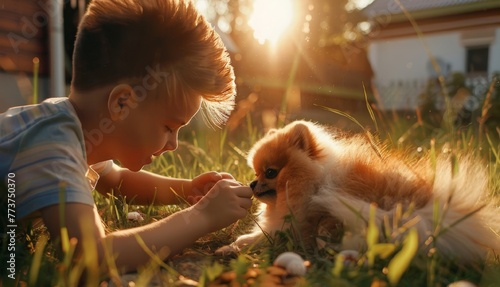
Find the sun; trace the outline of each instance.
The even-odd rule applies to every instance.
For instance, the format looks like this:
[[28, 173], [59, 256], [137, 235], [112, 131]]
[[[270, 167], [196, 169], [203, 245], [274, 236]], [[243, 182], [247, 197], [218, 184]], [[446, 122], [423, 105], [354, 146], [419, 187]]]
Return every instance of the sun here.
[[293, 0], [254, 0], [253, 7], [253, 13], [250, 18], [248, 23], [254, 31], [254, 37], [263, 45], [267, 40], [271, 43], [276, 43], [292, 22], [294, 13], [293, 10]]

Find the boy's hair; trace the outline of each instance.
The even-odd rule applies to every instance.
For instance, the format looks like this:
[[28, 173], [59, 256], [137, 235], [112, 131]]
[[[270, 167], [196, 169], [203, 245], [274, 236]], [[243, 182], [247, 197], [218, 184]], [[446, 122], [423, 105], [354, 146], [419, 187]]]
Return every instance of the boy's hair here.
[[228, 54], [220, 38], [211, 26], [197, 10], [191, 0], [92, 0], [79, 26], [74, 49], [72, 89], [82, 92], [112, 84], [116, 84], [124, 82], [137, 83], [144, 92], [150, 94], [150, 90], [166, 85], [167, 96], [173, 100], [187, 101], [189, 95], [202, 95], [204, 108], [212, 122], [218, 125], [225, 121], [234, 104], [235, 92], [234, 74]]

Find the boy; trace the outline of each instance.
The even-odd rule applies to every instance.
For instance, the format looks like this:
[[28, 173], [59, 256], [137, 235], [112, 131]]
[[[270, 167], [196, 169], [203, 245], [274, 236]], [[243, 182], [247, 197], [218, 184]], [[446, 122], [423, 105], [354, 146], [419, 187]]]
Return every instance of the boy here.
[[[120, 271], [135, 270], [151, 259], [137, 242], [137, 235], [163, 259], [182, 250], [201, 236], [224, 227], [245, 216], [251, 204], [252, 191], [234, 180], [230, 174], [212, 172], [204, 173], [190, 180], [168, 178], [141, 171], [141, 167], [152, 162], [152, 157], [176, 149], [178, 130], [186, 125], [202, 106], [207, 118], [217, 125], [224, 122], [234, 103], [235, 88], [233, 71], [226, 51], [219, 37], [188, 0], [93, 0], [80, 24], [75, 44], [70, 97], [49, 99], [38, 105], [12, 108], [0, 116], [0, 175], [6, 187], [9, 179], [15, 179], [16, 220], [22, 221], [37, 215], [42, 218], [52, 237], [59, 237], [61, 222], [59, 214], [59, 189], [65, 189], [65, 222], [70, 238], [75, 237], [80, 241], [85, 235], [96, 239], [100, 261], [104, 258], [104, 246], [112, 248], [111, 253], [116, 255], [115, 263]], [[160, 204], [172, 204], [177, 202], [173, 190], [196, 204], [169, 217], [146, 226], [105, 234], [91, 192], [97, 183], [96, 189], [104, 194], [119, 185], [121, 193], [139, 204], [149, 204], [154, 200]], [[119, 161], [122, 167], [113, 164], [112, 159]]]

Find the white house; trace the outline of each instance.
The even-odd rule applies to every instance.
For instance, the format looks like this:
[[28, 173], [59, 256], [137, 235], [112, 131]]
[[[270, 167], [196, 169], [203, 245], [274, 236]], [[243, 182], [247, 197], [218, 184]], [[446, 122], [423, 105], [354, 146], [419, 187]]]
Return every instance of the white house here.
[[462, 73], [468, 81], [482, 81], [485, 87], [495, 72], [500, 72], [500, 0], [376, 0], [364, 9], [364, 13], [369, 17], [373, 29], [369, 35], [369, 45], [368, 56], [374, 72], [374, 84], [380, 97], [384, 109], [413, 110], [418, 104], [419, 96], [425, 88], [429, 80], [441, 75], [447, 77], [456, 72]]

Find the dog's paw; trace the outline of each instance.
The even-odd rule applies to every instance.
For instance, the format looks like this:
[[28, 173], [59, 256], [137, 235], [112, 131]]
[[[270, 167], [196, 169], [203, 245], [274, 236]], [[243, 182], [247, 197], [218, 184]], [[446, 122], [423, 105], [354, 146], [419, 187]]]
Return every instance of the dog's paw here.
[[237, 257], [238, 254], [240, 250], [239, 249], [236, 245], [232, 244], [230, 245], [226, 245], [219, 248], [215, 251], [215, 255], [225, 257]]

